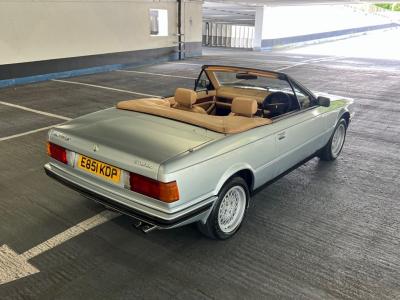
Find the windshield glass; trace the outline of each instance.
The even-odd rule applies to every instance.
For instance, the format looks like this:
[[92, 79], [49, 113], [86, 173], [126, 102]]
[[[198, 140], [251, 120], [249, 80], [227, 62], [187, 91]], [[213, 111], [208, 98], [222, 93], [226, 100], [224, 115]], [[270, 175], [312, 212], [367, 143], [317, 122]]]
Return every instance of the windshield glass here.
[[238, 88], [249, 89], [256, 89], [270, 91], [280, 91], [293, 92], [288, 82], [285, 80], [269, 77], [263, 77], [259, 75], [253, 75], [250, 73], [245, 73], [222, 71], [215, 71], [214, 73], [217, 79], [221, 86], [230, 86]]

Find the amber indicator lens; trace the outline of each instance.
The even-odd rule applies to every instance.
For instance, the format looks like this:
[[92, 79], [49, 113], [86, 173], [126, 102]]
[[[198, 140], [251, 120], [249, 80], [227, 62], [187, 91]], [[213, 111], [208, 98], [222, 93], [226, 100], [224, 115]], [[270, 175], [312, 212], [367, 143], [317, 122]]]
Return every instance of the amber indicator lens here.
[[140, 175], [134, 173], [130, 173], [130, 189], [135, 192], [169, 203], [179, 200], [179, 194], [178, 187], [176, 181], [165, 183]]

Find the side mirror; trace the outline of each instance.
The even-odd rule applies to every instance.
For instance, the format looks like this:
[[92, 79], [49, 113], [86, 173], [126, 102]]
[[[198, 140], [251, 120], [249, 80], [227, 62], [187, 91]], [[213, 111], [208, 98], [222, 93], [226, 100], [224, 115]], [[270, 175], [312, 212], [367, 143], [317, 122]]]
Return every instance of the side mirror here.
[[325, 97], [321, 96], [320, 95], [317, 99], [318, 106], [319, 105], [325, 107], [329, 107], [330, 105], [330, 98]]
[[197, 83], [198, 88], [203, 89], [207, 89], [208, 87], [208, 81], [204, 79], [200, 79]]

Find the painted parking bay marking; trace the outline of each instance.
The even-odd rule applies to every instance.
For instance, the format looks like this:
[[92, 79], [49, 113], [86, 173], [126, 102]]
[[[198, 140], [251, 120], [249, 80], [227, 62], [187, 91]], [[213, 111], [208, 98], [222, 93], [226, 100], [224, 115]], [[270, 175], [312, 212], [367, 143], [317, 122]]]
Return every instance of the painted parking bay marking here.
[[97, 88], [109, 90], [126, 93], [133, 94], [141, 96], [159, 98], [161, 98], [161, 96], [148, 94], [125, 90], [109, 87], [99, 85], [84, 83], [75, 81], [63, 80], [56, 79], [52, 79], [53, 82], [65, 83], [70, 84], [80, 85], [85, 86]]
[[337, 60], [345, 58], [345, 56], [333, 56], [331, 57], [315, 58], [302, 61], [290, 66], [288, 66], [276, 69], [274, 71], [278, 72], [289, 69], [299, 66], [317, 63], [321, 62], [325, 62]]
[[27, 111], [43, 115], [50, 117], [56, 118], [68, 121], [72, 119], [71, 118], [43, 111], [38, 110], [15, 104], [2, 101], [0, 101], [0, 104]]
[[40, 270], [27, 261], [75, 237], [120, 215], [119, 213], [106, 210], [94, 216], [81, 222], [74, 226], [62, 232], [42, 243], [32, 248], [21, 254], [19, 254], [6, 245], [2, 245], [0, 248], [0, 285], [40, 272]]
[[9, 136], [3, 137], [0, 138], [0, 142], [16, 138], [27, 135], [35, 133], [46, 130], [50, 129], [56, 126], [62, 125], [64, 123], [60, 123], [58, 124], [57, 124], [45, 127], [40, 128], [25, 132]]

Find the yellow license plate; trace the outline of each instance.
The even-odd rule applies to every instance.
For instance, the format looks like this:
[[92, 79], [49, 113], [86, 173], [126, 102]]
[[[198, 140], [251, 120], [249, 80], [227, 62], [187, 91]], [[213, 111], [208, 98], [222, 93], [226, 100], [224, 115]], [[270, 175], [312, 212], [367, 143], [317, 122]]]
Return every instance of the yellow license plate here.
[[98, 176], [117, 183], [120, 181], [121, 174], [121, 170], [120, 169], [107, 164], [88, 157], [81, 155], [79, 155], [79, 157], [77, 165], [79, 168], [96, 175]]

